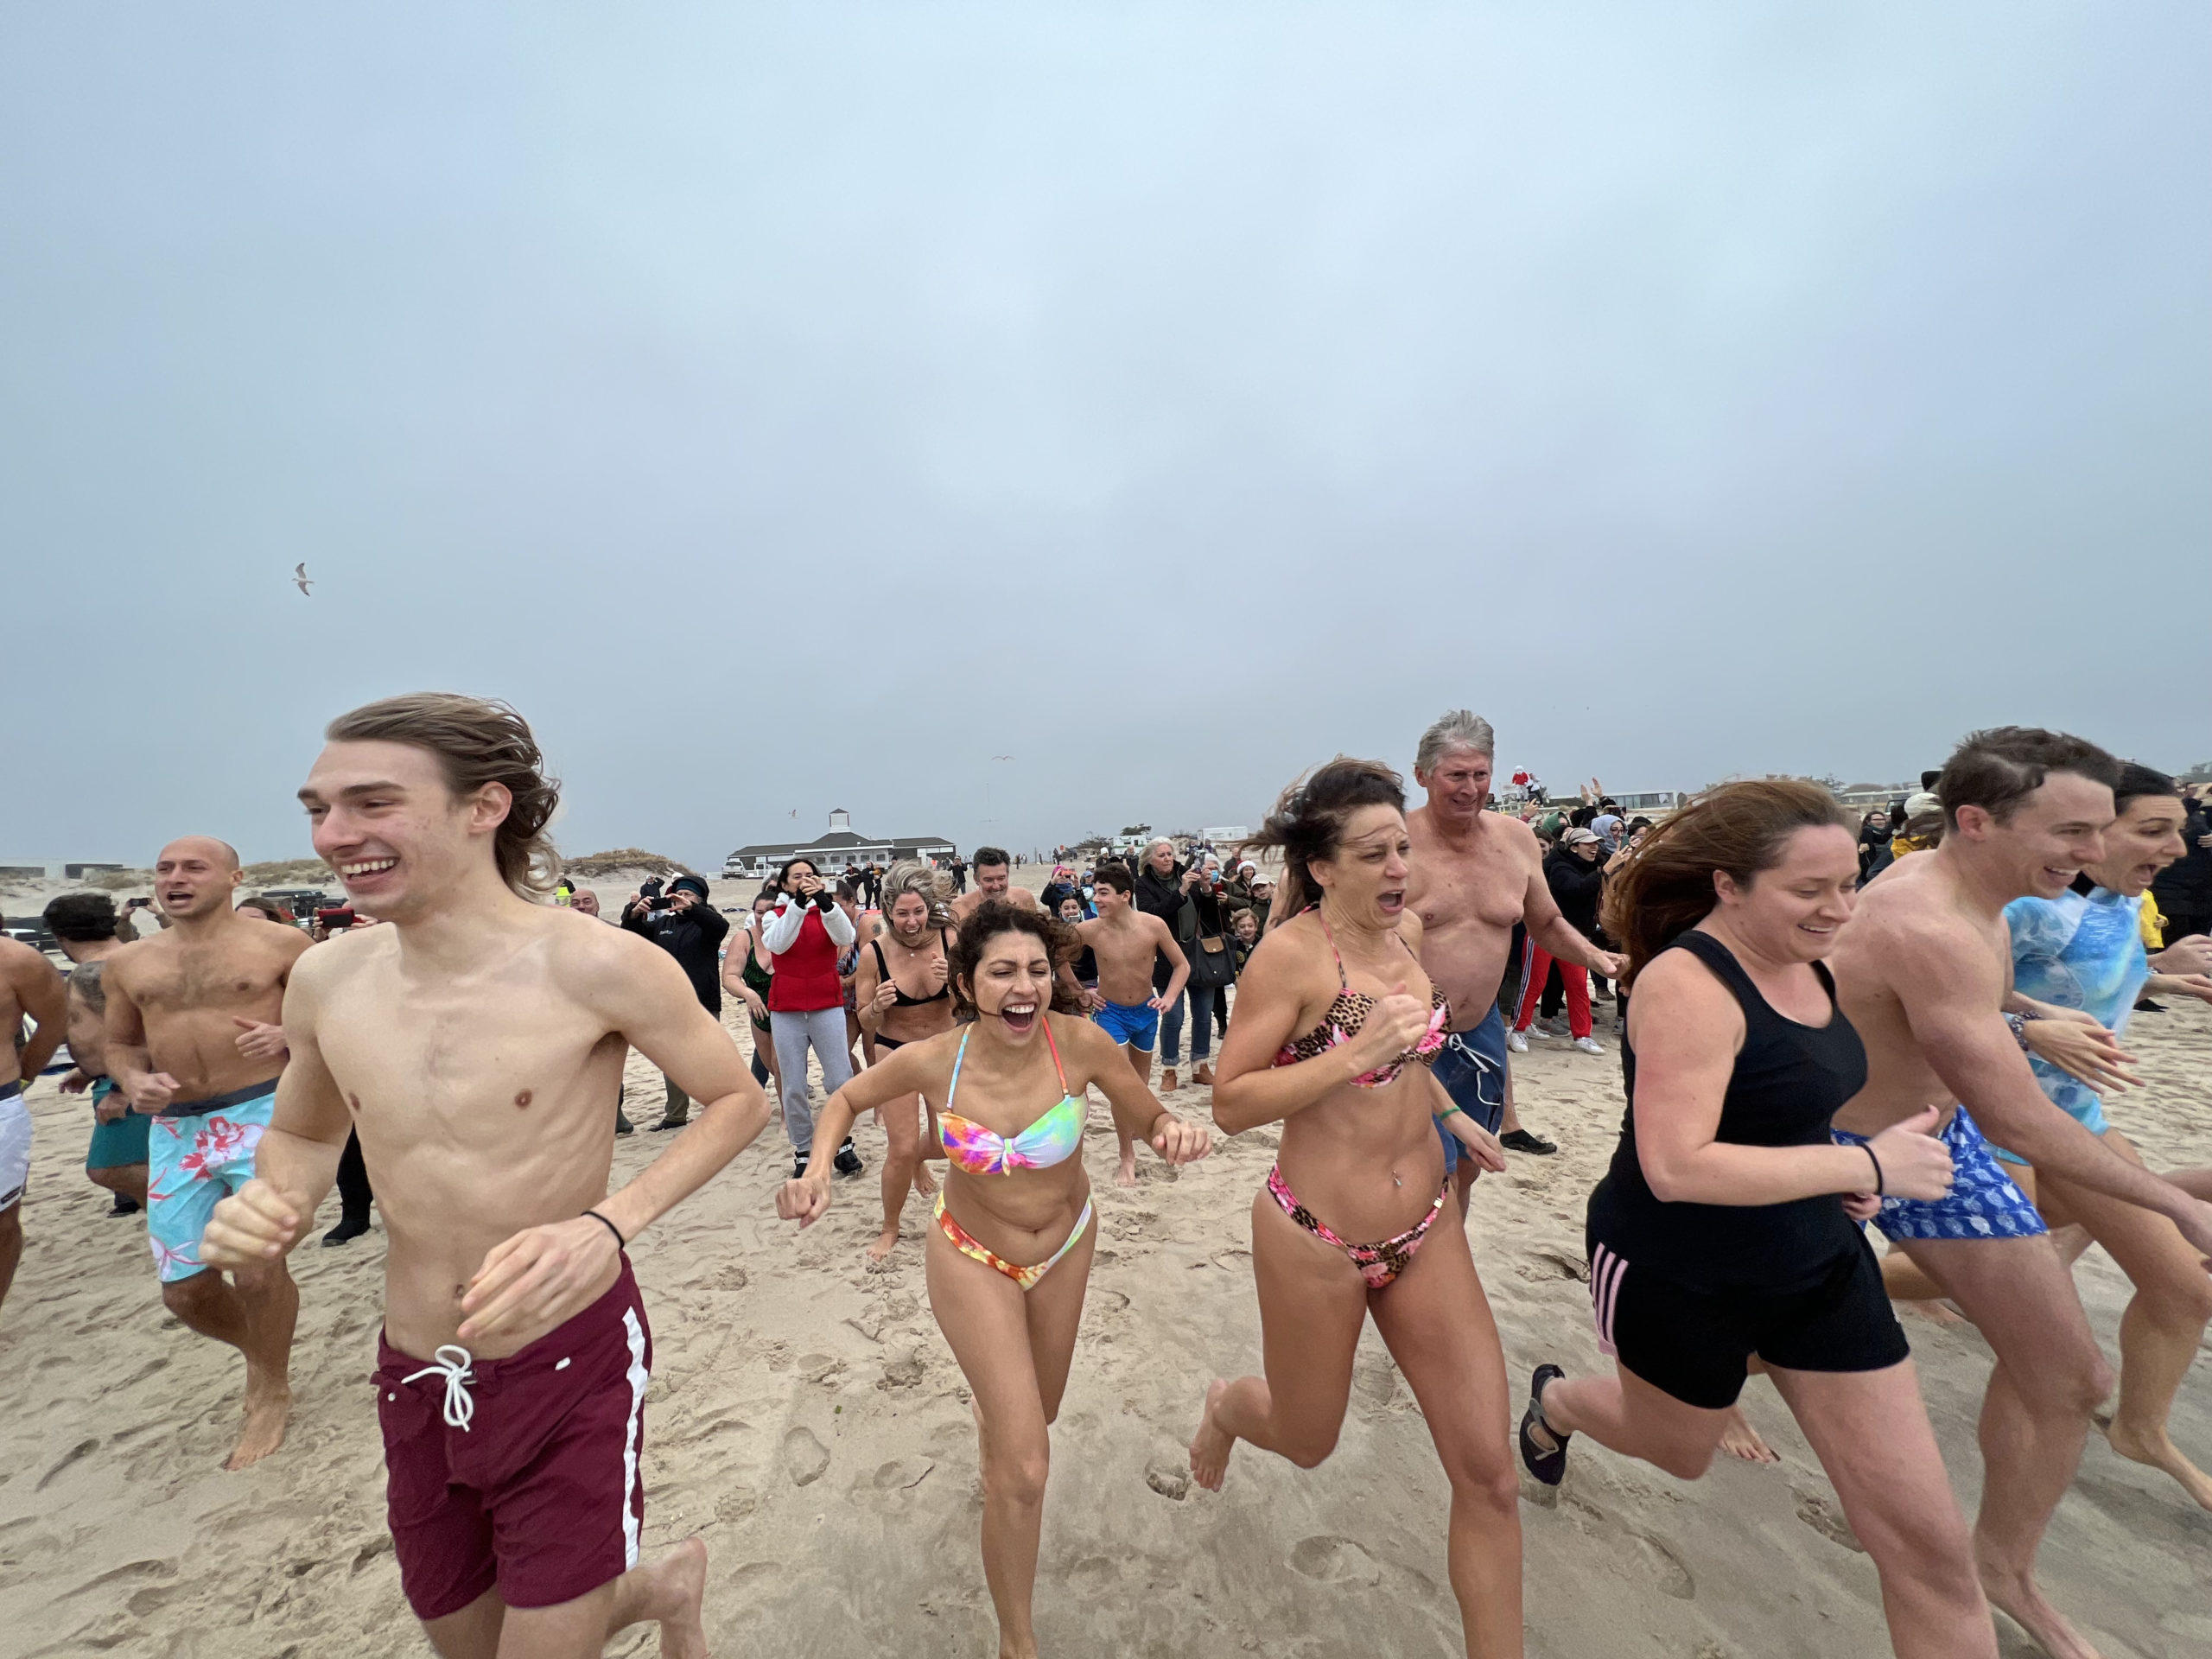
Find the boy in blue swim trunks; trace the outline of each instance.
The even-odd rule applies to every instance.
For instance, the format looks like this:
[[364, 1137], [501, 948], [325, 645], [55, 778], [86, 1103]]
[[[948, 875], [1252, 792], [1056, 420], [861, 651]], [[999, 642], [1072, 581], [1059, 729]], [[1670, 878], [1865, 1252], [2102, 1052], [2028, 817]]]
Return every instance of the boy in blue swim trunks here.
[[[1164, 920], [1138, 909], [1134, 903], [1135, 879], [1128, 866], [1109, 861], [1098, 866], [1093, 898], [1097, 916], [1077, 925], [1073, 931], [1094, 955], [1098, 969], [1097, 988], [1090, 994], [1093, 1019], [1121, 1046], [1141, 1077], [1150, 1082], [1160, 1013], [1176, 1004], [1189, 975], [1189, 963]], [[1135, 1143], [1116, 1126], [1120, 1155], [1116, 1182], [1125, 1186], [1135, 1185]], [[1164, 954], [1173, 970], [1166, 987], [1155, 995], [1151, 987], [1155, 960]]]
[[[1974, 1550], [1986, 1595], [2049, 1652], [2084, 1652], [2087, 1644], [2036, 1583], [2036, 1550], [2078, 1464], [2094, 1407], [2112, 1384], [2069, 1274], [2035, 1211], [1989, 1151], [1981, 1130], [2081, 1189], [2166, 1217], [2199, 1255], [2212, 1255], [2212, 1207], [2128, 1160], [2045, 1098], [2004, 1017], [2012, 970], [2004, 906], [2022, 897], [2058, 899], [2081, 869], [2104, 860], [2120, 763], [2092, 744], [2062, 734], [2008, 727], [1970, 735], [1950, 758], [1935, 786], [1945, 815], [1940, 845], [1892, 865], [1867, 886], [1830, 959], [1840, 1007], [1867, 1049], [1868, 1083], [1834, 1117], [1838, 1139], [1856, 1143], [1936, 1103], [1958, 1105], [1943, 1133], [1955, 1161], [1953, 1194], [1929, 1205], [1886, 1200], [1876, 1224], [1978, 1327], [1996, 1358], [1980, 1422], [1986, 1468]], [[1880, 1171], [1870, 1158], [1869, 1188], [1879, 1192]]]
[[283, 1440], [289, 1409], [289, 1361], [298, 1294], [281, 1260], [225, 1275], [201, 1264], [200, 1236], [217, 1204], [248, 1182], [287, 1055], [281, 1023], [283, 995], [294, 965], [310, 944], [305, 933], [234, 912], [231, 900], [241, 875], [235, 850], [213, 837], [188, 836], [164, 847], [156, 866], [156, 893], [170, 927], [106, 957], [102, 976], [106, 995], [105, 1058], [116, 1087], [148, 1124], [148, 1230], [166, 1306], [194, 1332], [236, 1345], [246, 1358], [245, 1423], [226, 1467], [238, 1470], [273, 1452]]

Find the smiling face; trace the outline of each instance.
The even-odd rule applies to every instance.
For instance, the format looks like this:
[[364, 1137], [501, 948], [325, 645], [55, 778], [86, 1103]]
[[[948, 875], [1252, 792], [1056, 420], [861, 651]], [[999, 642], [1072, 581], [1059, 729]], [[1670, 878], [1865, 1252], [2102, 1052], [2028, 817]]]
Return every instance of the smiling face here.
[[931, 912], [930, 904], [921, 894], [909, 891], [899, 894], [893, 902], [887, 915], [893, 933], [899, 942], [911, 947], [918, 944], [929, 922]]
[[1240, 942], [1249, 944], [1255, 941], [1259, 936], [1258, 919], [1250, 910], [1237, 911], [1233, 925], [1233, 931]]
[[1062, 899], [1058, 909], [1060, 919], [1071, 925], [1078, 924], [1085, 919], [1080, 900], [1072, 897]]
[[2082, 869], [2104, 861], [2106, 832], [2116, 820], [2109, 786], [2072, 772], [2051, 772], [2042, 785], [2017, 804], [2008, 818], [2000, 823], [1981, 806], [1964, 805], [1958, 810], [1955, 835], [1975, 847], [1978, 857], [1990, 861], [2012, 896], [2033, 895], [2050, 899], [2063, 893]]
[[990, 897], [1003, 898], [1010, 885], [1010, 867], [1003, 864], [988, 865], [978, 864], [973, 868], [978, 890]]
[[2177, 796], [2153, 795], [2133, 797], [2103, 836], [2104, 849], [2101, 859], [2083, 868], [2098, 886], [2126, 897], [2137, 897], [2148, 888], [2156, 874], [2189, 851], [2183, 830], [2186, 819], [2185, 804]]
[[1427, 791], [1428, 806], [1438, 817], [1462, 823], [1471, 823], [1489, 804], [1494, 763], [1493, 756], [1477, 750], [1459, 748], [1445, 752], [1430, 772], [1415, 767], [1415, 780]]
[[173, 919], [181, 921], [229, 910], [242, 874], [235, 856], [226, 843], [209, 836], [181, 837], [162, 849], [155, 865], [154, 889], [162, 910]]
[[1404, 912], [1410, 842], [1402, 814], [1385, 804], [1358, 808], [1350, 815], [1340, 830], [1336, 848], [1328, 859], [1312, 861], [1308, 868], [1337, 913], [1348, 920], [1394, 929]]
[[1027, 931], [1007, 930], [986, 941], [965, 993], [978, 1012], [980, 1026], [1009, 1041], [1021, 1044], [1033, 1038], [1052, 994], [1053, 969], [1046, 942]]
[[310, 818], [314, 849], [338, 874], [352, 905], [402, 924], [423, 918], [456, 888], [477, 878], [499, 882], [493, 839], [512, 802], [505, 786], [489, 783], [465, 798], [453, 795], [437, 758], [429, 750], [397, 741], [335, 741], [327, 745], [298, 794]]
[[1726, 872], [1716, 872], [1713, 880], [1719, 912], [1731, 931], [1769, 960], [1808, 962], [1826, 957], [1834, 949], [1838, 931], [1849, 918], [1855, 904], [1859, 871], [1857, 842], [1850, 832], [1839, 825], [1799, 828], [1783, 842], [1778, 861], [1740, 886]]

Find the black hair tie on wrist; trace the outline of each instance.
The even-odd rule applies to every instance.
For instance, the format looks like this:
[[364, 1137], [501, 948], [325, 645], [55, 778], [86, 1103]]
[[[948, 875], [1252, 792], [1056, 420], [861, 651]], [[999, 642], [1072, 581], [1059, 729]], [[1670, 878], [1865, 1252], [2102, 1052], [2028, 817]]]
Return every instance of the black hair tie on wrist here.
[[582, 1215], [600, 1221], [616, 1239], [619, 1249], [626, 1249], [626, 1242], [620, 1231], [609, 1219], [594, 1209], [587, 1209]]
[[1883, 1172], [1877, 1155], [1870, 1144], [1861, 1143], [1862, 1150], [1866, 1151], [1873, 1166], [1876, 1178], [1875, 1192], [1878, 1197], [1885, 1196]]

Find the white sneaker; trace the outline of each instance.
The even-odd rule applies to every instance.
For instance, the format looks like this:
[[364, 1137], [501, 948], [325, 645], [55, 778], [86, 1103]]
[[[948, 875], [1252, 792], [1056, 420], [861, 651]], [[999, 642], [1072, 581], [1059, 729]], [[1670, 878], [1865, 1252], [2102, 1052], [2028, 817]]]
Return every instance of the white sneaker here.
[[1527, 1037], [1523, 1033], [1516, 1029], [1509, 1029], [1506, 1039], [1509, 1049], [1514, 1052], [1526, 1052], [1529, 1047]]
[[1593, 1036], [1584, 1036], [1573, 1039], [1573, 1046], [1585, 1052], [1593, 1054], [1600, 1054], [1605, 1052], [1602, 1044]]

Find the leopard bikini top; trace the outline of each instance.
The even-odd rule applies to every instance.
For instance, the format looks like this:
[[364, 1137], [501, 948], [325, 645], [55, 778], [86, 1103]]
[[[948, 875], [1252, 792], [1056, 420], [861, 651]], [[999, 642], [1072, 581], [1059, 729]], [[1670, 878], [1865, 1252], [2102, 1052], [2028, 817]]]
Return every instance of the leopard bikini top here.
[[[1341, 988], [1314, 1030], [1283, 1046], [1274, 1058], [1274, 1066], [1289, 1065], [1313, 1058], [1347, 1042], [1360, 1031], [1376, 1003], [1374, 997], [1350, 991], [1341, 957], [1325, 920], [1320, 925], [1336, 961]], [[1408, 1064], [1432, 1065], [1447, 1039], [1450, 1012], [1445, 992], [1432, 982], [1432, 1016], [1427, 1031], [1416, 1044], [1384, 1065], [1350, 1079], [1354, 1087], [1377, 1088], [1394, 1083]]]

